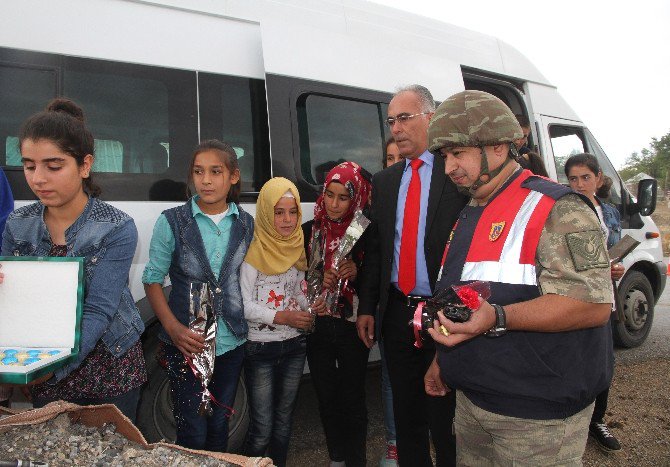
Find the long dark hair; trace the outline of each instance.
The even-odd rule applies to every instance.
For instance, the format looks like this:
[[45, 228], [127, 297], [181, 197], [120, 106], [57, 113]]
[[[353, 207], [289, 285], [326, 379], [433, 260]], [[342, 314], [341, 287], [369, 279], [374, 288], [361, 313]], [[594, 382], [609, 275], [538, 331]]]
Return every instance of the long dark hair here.
[[565, 164], [564, 170], [566, 176], [569, 176], [570, 169], [575, 166], [582, 165], [586, 166], [589, 170], [593, 172], [595, 176], [602, 172], [601, 168], [596, 157], [594, 155], [587, 153], [581, 153], [569, 157]]
[[[210, 139], [201, 142], [195, 149], [190, 161], [188, 177], [189, 184], [193, 185], [193, 173], [195, 160], [198, 154], [212, 150], [218, 153], [221, 160], [231, 174], [235, 171], [239, 171], [239, 165], [237, 156], [232, 146], [227, 143], [214, 139]], [[240, 178], [236, 184], [232, 185], [227, 195], [226, 202], [232, 202], [239, 203], [239, 198], [241, 190], [241, 173]]]
[[[35, 141], [47, 140], [55, 144], [60, 150], [74, 158], [78, 166], [82, 166], [87, 155], [94, 155], [94, 138], [85, 123], [83, 110], [71, 100], [66, 98], [56, 98], [49, 102], [45, 110], [37, 113], [28, 118], [22, 125], [19, 135], [19, 146], [22, 147], [23, 142], [27, 139]], [[82, 181], [84, 190], [89, 196], [96, 197], [100, 195], [101, 191], [100, 187], [93, 183], [90, 174]]]

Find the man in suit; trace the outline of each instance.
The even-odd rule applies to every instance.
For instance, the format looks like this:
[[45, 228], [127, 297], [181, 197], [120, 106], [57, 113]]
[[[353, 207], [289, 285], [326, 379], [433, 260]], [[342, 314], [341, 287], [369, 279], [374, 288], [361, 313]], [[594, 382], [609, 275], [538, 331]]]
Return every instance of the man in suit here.
[[359, 336], [369, 348], [374, 342], [374, 323], [377, 310], [393, 394], [399, 464], [407, 466], [431, 466], [429, 431], [432, 436], [438, 466], [455, 464], [455, 442], [452, 432], [454, 398], [452, 394], [442, 397], [427, 396], [424, 389], [424, 376], [435, 355], [434, 342], [425, 342], [422, 349], [415, 348], [413, 331], [409, 324], [417, 304], [432, 295], [446, 242], [465, 200], [445, 174], [443, 160], [427, 151], [427, 129], [436, 106], [431, 94], [424, 86], [412, 85], [398, 91], [389, 104], [387, 123], [405, 161], [376, 174], [373, 179], [370, 241], [366, 243], [357, 325]]

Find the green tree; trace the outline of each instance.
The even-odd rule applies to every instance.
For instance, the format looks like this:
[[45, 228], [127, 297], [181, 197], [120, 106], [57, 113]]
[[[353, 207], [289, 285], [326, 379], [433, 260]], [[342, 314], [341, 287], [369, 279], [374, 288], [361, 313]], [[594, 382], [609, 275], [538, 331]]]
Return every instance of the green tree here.
[[670, 131], [666, 135], [660, 138], [652, 138], [649, 148], [642, 149], [639, 153], [637, 152], [632, 153], [626, 160], [624, 168], [620, 170], [621, 177], [626, 180], [642, 172], [646, 173], [659, 181], [659, 185], [661, 189], [666, 190], [670, 187], [669, 183], [670, 173]]

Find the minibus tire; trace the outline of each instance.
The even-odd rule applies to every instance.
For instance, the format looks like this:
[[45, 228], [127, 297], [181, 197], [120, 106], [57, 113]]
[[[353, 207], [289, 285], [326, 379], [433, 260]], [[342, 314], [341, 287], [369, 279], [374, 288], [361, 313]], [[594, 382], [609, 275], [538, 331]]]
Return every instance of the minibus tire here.
[[655, 298], [650, 282], [643, 273], [634, 270], [627, 273], [621, 281], [618, 288], [619, 297], [625, 318], [624, 321], [614, 321], [612, 328], [613, 336], [615, 345], [619, 347], [631, 348], [640, 346], [646, 339], [650, 331], [653, 322]]
[[[163, 440], [173, 443], [176, 437], [176, 428], [172, 411], [172, 403], [167, 374], [165, 369], [159, 360], [158, 324], [146, 329], [143, 347], [147, 366], [148, 380], [142, 390], [137, 415], [137, 425], [147, 441], [151, 443]], [[227, 451], [233, 453], [240, 452], [246, 435], [249, 423], [249, 414], [246, 389], [242, 373], [238, 385], [233, 408], [234, 412], [229, 421], [229, 439]]]

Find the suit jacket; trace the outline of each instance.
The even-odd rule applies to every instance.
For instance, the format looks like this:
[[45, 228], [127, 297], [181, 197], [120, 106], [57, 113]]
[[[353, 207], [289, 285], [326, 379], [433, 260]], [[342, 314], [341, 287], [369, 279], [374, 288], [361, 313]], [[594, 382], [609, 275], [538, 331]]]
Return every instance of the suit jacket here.
[[[379, 305], [379, 322], [381, 323], [388, 300], [394, 254], [394, 244], [397, 202], [400, 184], [405, 164], [397, 163], [387, 169], [375, 174], [372, 183], [372, 202], [370, 231], [367, 237], [366, 248], [359, 285], [359, 315], [375, 315]], [[456, 186], [444, 173], [444, 160], [437, 155], [434, 159], [428, 205], [426, 227], [424, 234], [424, 250], [431, 289], [434, 289], [444, 249], [452, 228], [468, 198], [458, 192]]]

